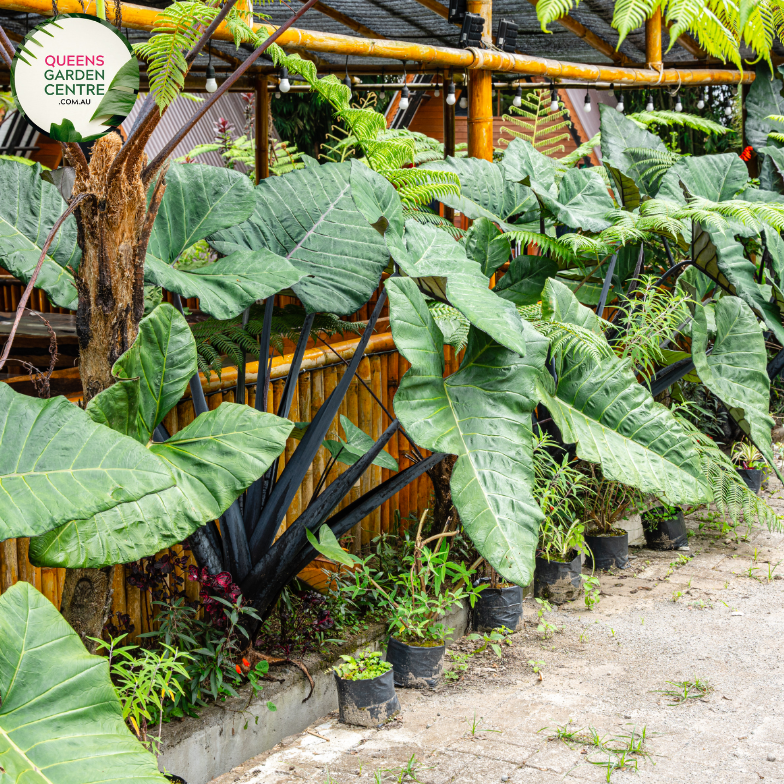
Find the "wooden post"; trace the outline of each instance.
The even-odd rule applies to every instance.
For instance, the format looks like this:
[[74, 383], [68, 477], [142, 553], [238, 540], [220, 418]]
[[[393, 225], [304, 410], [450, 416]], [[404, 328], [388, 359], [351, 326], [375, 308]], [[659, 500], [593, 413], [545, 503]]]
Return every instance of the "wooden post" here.
[[649, 68], [653, 68], [660, 71], [662, 67], [662, 20], [661, 11], [659, 8], [651, 18], [646, 21], [645, 26], [646, 63]]
[[[492, 72], [481, 70], [469, 70], [468, 93], [469, 104], [468, 111], [468, 156], [493, 161], [493, 117], [492, 94]], [[481, 15], [485, 20], [483, 40], [492, 44], [492, 0], [468, 0], [468, 12]]]
[[[448, 87], [449, 74], [445, 70], [443, 78], [442, 92], [444, 145], [444, 153], [445, 157], [454, 157], [455, 153], [455, 106], [447, 103]], [[454, 208], [444, 206], [444, 217], [451, 222], [454, 222]]]
[[269, 178], [269, 118], [270, 108], [268, 84], [268, 76], [265, 74], [258, 77], [256, 81], [255, 114], [255, 133], [256, 139], [255, 162], [255, 181], [257, 185], [261, 179]]

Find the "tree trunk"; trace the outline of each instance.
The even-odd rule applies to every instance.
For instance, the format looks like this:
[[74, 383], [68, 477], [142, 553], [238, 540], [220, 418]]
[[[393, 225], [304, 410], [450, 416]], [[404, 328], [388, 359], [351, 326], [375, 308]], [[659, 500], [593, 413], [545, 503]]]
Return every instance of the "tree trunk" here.
[[[75, 280], [78, 296], [76, 325], [80, 354], [80, 370], [85, 404], [116, 381], [111, 373], [114, 362], [133, 344], [144, 311], [143, 292], [143, 265], [149, 231], [157, 211], [155, 202], [148, 215], [145, 189], [140, 176], [144, 156], [128, 156], [120, 167], [109, 176], [111, 166], [122, 146], [122, 141], [118, 134], [112, 133], [94, 142], [89, 165], [73, 144], [68, 146], [67, 155], [77, 172], [72, 196], [90, 192], [96, 198], [87, 200], [76, 211], [82, 258]], [[60, 611], [91, 651], [96, 646], [86, 638], [100, 638], [111, 609], [112, 590], [111, 568], [67, 570]]]
[[458, 458], [453, 455], [447, 455], [443, 460], [427, 471], [434, 488], [433, 532], [441, 532], [447, 529], [451, 531], [456, 530], [460, 520], [452, 501], [450, 484], [453, 468]]

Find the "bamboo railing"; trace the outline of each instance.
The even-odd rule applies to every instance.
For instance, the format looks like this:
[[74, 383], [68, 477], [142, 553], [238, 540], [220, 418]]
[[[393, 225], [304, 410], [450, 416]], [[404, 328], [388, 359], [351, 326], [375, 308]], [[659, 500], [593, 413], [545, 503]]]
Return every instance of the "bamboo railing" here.
[[[401, 378], [410, 366], [395, 348], [390, 332], [372, 335], [356, 376], [350, 385], [337, 416], [330, 426], [327, 438], [336, 439], [339, 434], [339, 414], [343, 415], [374, 438], [378, 438], [390, 422], [390, 417], [374, 399], [374, 394], [390, 414], [394, 415], [393, 399]], [[351, 360], [358, 342], [356, 338], [310, 349], [305, 353], [289, 417], [293, 421], [310, 421], [324, 401], [335, 388], [345, 371], [344, 360]], [[404, 529], [430, 505], [431, 483], [425, 474], [395, 495], [353, 529], [353, 549], [357, 551], [381, 533], [394, 533], [399, 525]], [[33, 567], [27, 558], [29, 539], [11, 539], [0, 544], [0, 594], [20, 579], [30, 582], [59, 608], [66, 570]], [[114, 591], [112, 612], [128, 613], [135, 628], [131, 641], [140, 633], [149, 631], [153, 615], [152, 598], [127, 582], [129, 566], [121, 566], [114, 569]], [[322, 446], [288, 510], [281, 531], [307, 507], [319, 478], [327, 465], [328, 454]], [[224, 369], [220, 379], [213, 373], [209, 379], [201, 377], [210, 410], [215, 409], [223, 402], [235, 402], [237, 373], [234, 367]], [[267, 409], [271, 412], [277, 409], [293, 355], [288, 354], [273, 359]], [[190, 396], [186, 395], [163, 420], [168, 432], [173, 434], [194, 420], [194, 410]], [[390, 477], [389, 470], [372, 465], [344, 500], [341, 508]], [[387, 450], [399, 463], [401, 470], [412, 464], [407, 455], [411, 448], [404, 434], [398, 431], [389, 442]], [[252, 362], [246, 368], [246, 404], [255, 405], [258, 363]], [[446, 376], [458, 369], [453, 349], [445, 347]], [[296, 449], [296, 441], [290, 438], [279, 460], [280, 471]], [[198, 584], [186, 579], [185, 589], [188, 599], [198, 598]], [[329, 482], [346, 469], [338, 463], [330, 472]], [[188, 553], [179, 545], [171, 549], [178, 557]]]

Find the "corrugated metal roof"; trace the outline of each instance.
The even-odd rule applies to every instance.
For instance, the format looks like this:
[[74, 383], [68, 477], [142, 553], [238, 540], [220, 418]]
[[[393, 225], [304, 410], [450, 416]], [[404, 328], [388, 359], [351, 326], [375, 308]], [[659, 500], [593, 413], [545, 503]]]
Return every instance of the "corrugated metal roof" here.
[[[228, 120], [234, 127], [234, 137], [244, 135], [245, 117], [243, 100], [240, 93], [228, 93], [223, 95], [197, 124], [175, 150], [173, 157], [182, 157], [199, 144], [214, 143], [216, 134], [215, 123], [221, 118]], [[197, 109], [197, 104], [180, 95], [168, 109], [153, 133], [146, 147], [147, 154], [151, 158], [159, 152], [163, 146]], [[199, 157], [198, 162], [218, 166], [224, 165], [219, 153], [211, 152]], [[142, 98], [140, 97], [122, 127], [126, 132], [131, 128], [142, 103]], [[208, 93], [196, 94], [199, 98], [206, 98]]]

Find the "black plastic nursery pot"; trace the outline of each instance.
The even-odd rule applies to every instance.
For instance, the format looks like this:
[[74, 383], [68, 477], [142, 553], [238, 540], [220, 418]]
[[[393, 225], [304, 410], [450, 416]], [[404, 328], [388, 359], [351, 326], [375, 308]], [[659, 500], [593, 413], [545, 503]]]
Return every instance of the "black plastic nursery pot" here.
[[586, 535], [585, 541], [590, 551], [587, 556], [586, 561], [596, 569], [606, 570], [616, 566], [622, 569], [628, 568], [628, 531], [621, 535], [606, 536]]
[[759, 494], [764, 477], [764, 471], [761, 469], [736, 469], [739, 475], [749, 489], [756, 494]]
[[341, 678], [335, 673], [338, 697], [339, 719], [343, 723], [367, 727], [379, 727], [400, 712], [400, 706], [395, 690], [393, 670], [389, 670], [381, 675], [371, 679], [359, 680], [349, 680]]
[[545, 599], [554, 604], [561, 604], [578, 598], [582, 590], [581, 569], [581, 557], [579, 553], [570, 561], [565, 562], [536, 557], [534, 580], [534, 597]]
[[687, 529], [683, 512], [679, 510], [667, 519], [659, 519], [652, 522], [648, 512], [642, 514], [642, 520], [647, 547], [654, 550], [674, 550], [688, 545]]
[[393, 665], [394, 681], [395, 686], [411, 688], [434, 688], [442, 676], [445, 651], [445, 645], [431, 646], [416, 646], [405, 644], [392, 636], [388, 641], [387, 656], [387, 661]]
[[174, 774], [164, 774], [165, 778], [172, 782], [175, 784], [187, 784], [187, 782], [181, 777]]
[[472, 619], [473, 628], [478, 631], [492, 630], [503, 626], [513, 631], [517, 629], [523, 613], [523, 589], [519, 585], [500, 588], [484, 588], [480, 594], [473, 610]]

